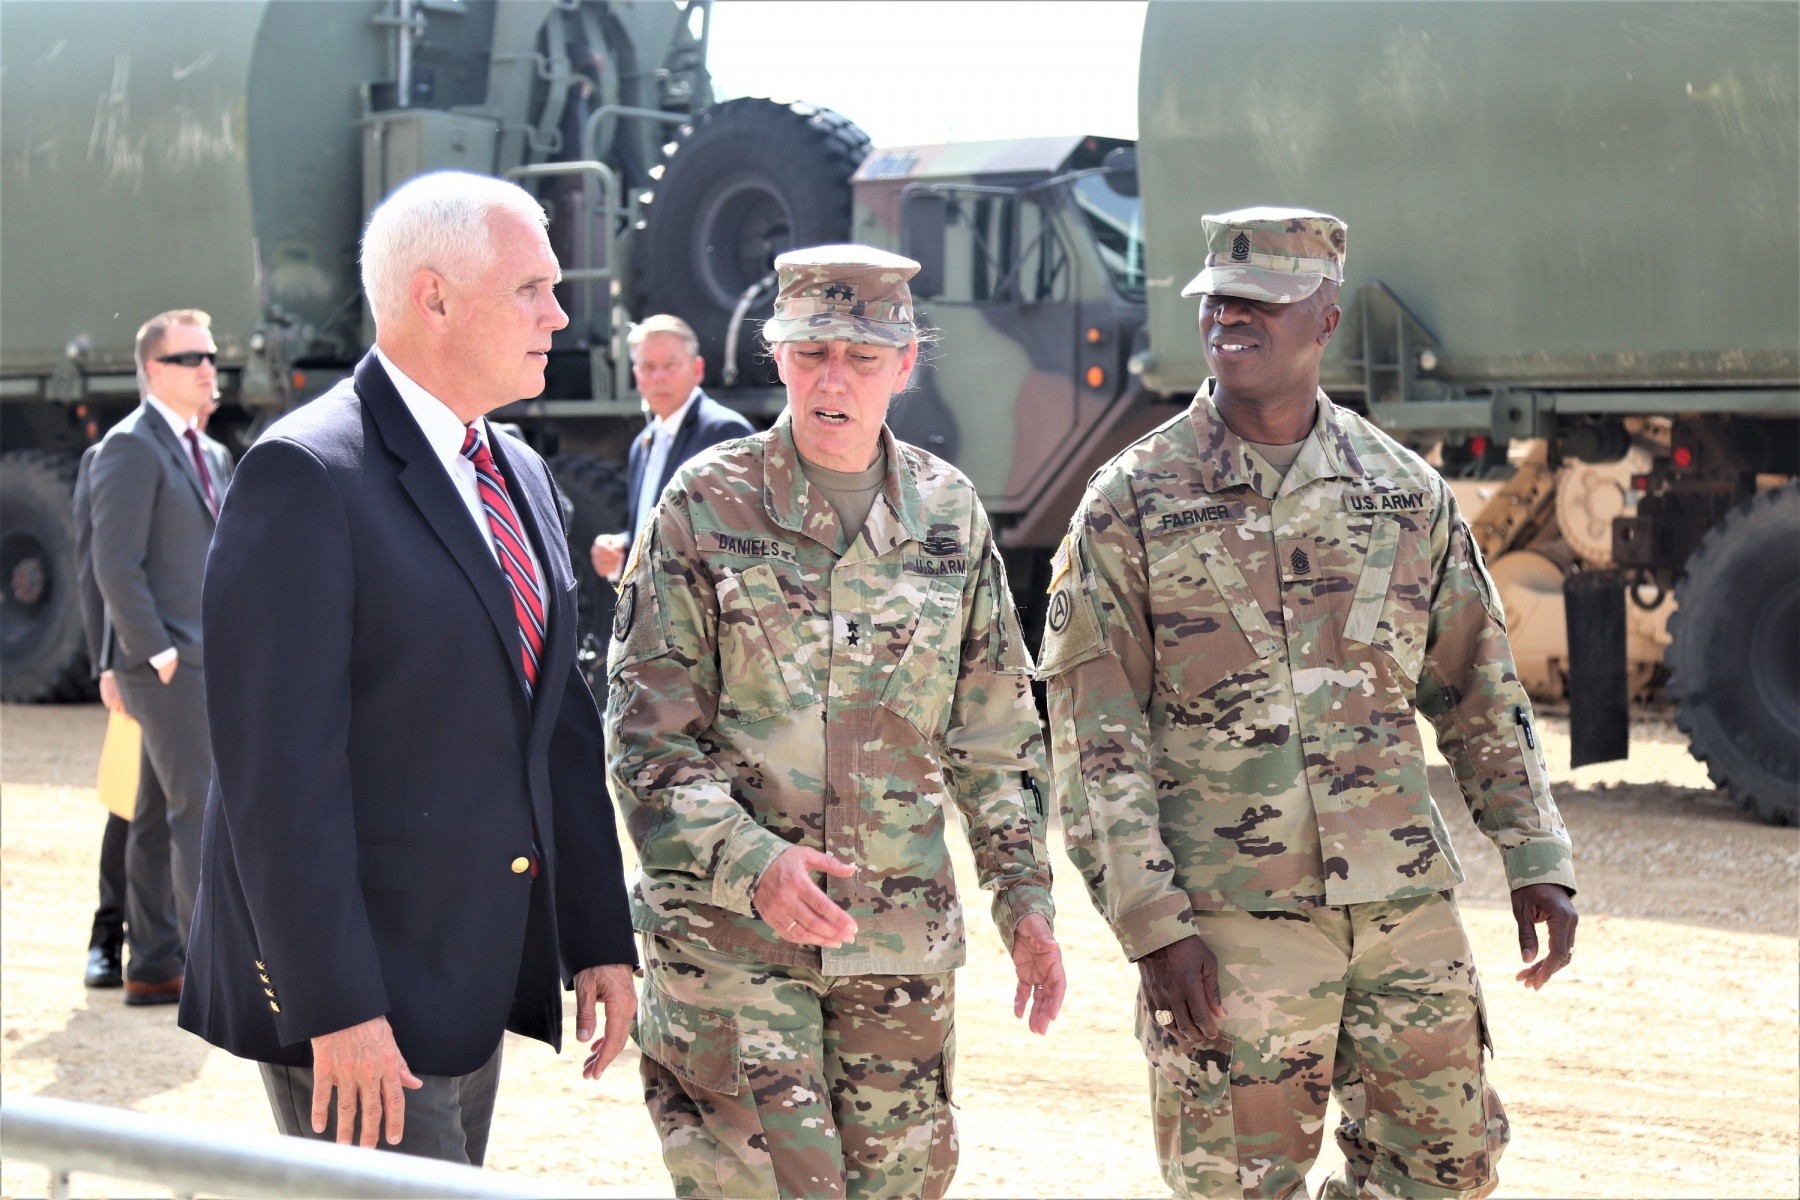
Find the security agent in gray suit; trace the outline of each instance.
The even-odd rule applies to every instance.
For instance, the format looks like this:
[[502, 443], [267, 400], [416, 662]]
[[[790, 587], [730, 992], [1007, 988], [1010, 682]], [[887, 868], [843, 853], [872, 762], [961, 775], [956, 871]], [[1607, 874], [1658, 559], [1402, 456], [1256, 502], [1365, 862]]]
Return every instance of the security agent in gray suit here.
[[233, 470], [228, 452], [195, 426], [216, 395], [216, 350], [207, 313], [187, 308], [163, 313], [146, 321], [136, 337], [136, 358], [144, 402], [104, 437], [91, 465], [88, 496], [92, 528], [91, 560], [113, 640], [111, 666], [124, 707], [142, 725], [146, 763], [154, 777], [141, 784], [126, 849], [126, 925], [130, 956], [125, 979], [125, 1004], [170, 1004], [179, 998], [189, 928], [198, 884], [201, 823], [213, 760], [205, 710], [200, 593], [210, 538]]

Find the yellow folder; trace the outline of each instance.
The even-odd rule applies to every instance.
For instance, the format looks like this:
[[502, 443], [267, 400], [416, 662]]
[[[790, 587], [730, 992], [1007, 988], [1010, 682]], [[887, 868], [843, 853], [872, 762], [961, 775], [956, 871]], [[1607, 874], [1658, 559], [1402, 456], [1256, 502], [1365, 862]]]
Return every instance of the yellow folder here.
[[141, 756], [141, 726], [131, 716], [111, 712], [101, 754], [97, 786], [99, 800], [110, 812], [127, 820], [132, 819], [135, 814]]

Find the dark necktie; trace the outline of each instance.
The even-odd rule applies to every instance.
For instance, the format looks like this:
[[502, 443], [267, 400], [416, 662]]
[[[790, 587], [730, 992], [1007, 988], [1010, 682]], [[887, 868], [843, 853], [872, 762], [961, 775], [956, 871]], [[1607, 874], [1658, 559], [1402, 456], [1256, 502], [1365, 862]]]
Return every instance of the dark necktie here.
[[545, 616], [538, 588], [538, 578], [526, 545], [520, 522], [489, 449], [474, 427], [469, 427], [461, 453], [475, 465], [479, 495], [511, 594], [520, 633], [521, 657], [528, 696], [535, 685], [545, 636]]
[[190, 427], [183, 432], [190, 450], [195, 468], [199, 478], [207, 506], [214, 517], [218, 516], [218, 506], [209, 473], [196, 431]]

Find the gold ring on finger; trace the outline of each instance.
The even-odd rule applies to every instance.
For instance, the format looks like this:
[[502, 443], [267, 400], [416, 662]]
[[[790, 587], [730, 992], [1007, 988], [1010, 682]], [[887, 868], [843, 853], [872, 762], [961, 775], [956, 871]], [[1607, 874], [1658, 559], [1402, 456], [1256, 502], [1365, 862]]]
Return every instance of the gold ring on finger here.
[[1158, 1026], [1166, 1027], [1172, 1024], [1174, 1020], [1174, 1015], [1172, 1011], [1167, 1009], [1158, 1009], [1153, 1012], [1153, 1018]]

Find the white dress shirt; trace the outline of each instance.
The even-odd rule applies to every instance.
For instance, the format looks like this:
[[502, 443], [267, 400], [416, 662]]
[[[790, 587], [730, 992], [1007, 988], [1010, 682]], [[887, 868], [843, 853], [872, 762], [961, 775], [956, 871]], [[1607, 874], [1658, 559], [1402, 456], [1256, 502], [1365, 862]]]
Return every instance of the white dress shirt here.
[[682, 406], [665, 418], [653, 417], [647, 428], [653, 439], [640, 484], [635, 511], [635, 524], [632, 534], [634, 540], [645, 524], [660, 498], [658, 483], [666, 467], [673, 441], [683, 421], [701, 394], [701, 388], [696, 386]]
[[[475, 465], [461, 453], [468, 427], [443, 403], [406, 375], [377, 347], [376, 354], [405, 405], [449, 476], [490, 553], [499, 561], [499, 554], [479, 493]], [[536, 579], [540, 603], [547, 603], [545, 573], [527, 534], [523, 539]], [[478, 418], [481, 435], [492, 451], [492, 433], [485, 418]]]

